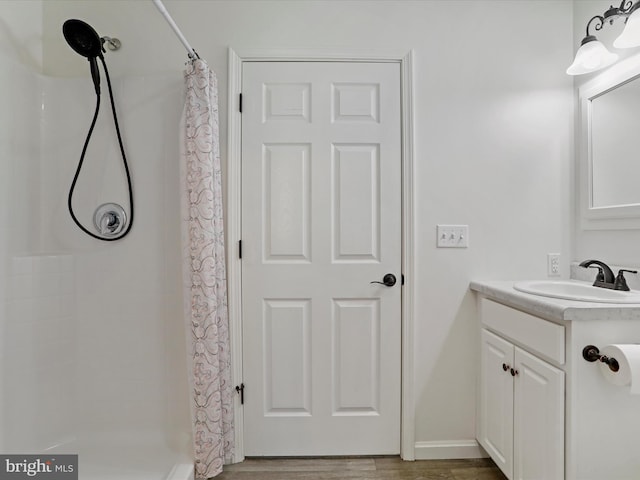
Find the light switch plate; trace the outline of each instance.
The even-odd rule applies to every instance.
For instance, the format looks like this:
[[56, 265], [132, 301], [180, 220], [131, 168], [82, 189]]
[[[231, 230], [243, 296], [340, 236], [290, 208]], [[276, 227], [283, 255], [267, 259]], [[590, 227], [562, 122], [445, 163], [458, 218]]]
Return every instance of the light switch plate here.
[[469, 230], [468, 225], [437, 225], [437, 248], [468, 248], [469, 244]]

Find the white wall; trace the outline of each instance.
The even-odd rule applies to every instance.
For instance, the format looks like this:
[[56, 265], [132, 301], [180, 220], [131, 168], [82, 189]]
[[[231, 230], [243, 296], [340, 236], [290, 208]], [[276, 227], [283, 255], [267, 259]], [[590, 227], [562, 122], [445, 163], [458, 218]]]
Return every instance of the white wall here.
[[[35, 452], [79, 439], [81, 447], [97, 436], [124, 431], [130, 440], [147, 433], [159, 443], [164, 441], [172, 452], [188, 452], [190, 433], [186, 360], [181, 293], [177, 144], [182, 85], [180, 74], [113, 79], [123, 132], [136, 182], [136, 200], [142, 212], [129, 238], [114, 245], [88, 239], [73, 225], [66, 209], [66, 196], [93, 111], [94, 97], [92, 85], [84, 79], [54, 79], [41, 75], [43, 1], [0, 1], [0, 212], [0, 451], [7, 453]], [[87, 215], [100, 201], [116, 200], [124, 202], [120, 161], [111, 122], [107, 95], [75, 200], [84, 223], [91, 222]], [[140, 125], [135, 136], [124, 126]]]
[[35, 425], [25, 420], [23, 429], [16, 419], [22, 417], [35, 419], [33, 399], [40, 390], [36, 379], [38, 370], [46, 366], [48, 359], [39, 358], [36, 354], [39, 347], [45, 347], [47, 342], [35, 335], [33, 283], [37, 280], [30, 267], [28, 272], [22, 271], [25, 275], [15, 276], [14, 258], [31, 254], [37, 250], [38, 228], [39, 141], [40, 137], [39, 106], [39, 95], [40, 77], [30, 69], [4, 53], [0, 53], [0, 83], [3, 87], [0, 91], [0, 225], [0, 332], [0, 448], [7, 452], [14, 445], [25, 447], [34, 447], [36, 442]]
[[[599, 259], [611, 265], [631, 267], [640, 267], [640, 255], [638, 248], [640, 241], [640, 230], [582, 230], [580, 223], [580, 205], [576, 203], [575, 208], [575, 237], [574, 260], [579, 262], [589, 258]], [[586, 34], [585, 30], [588, 20], [595, 15], [601, 15], [609, 7], [609, 3], [595, 0], [580, 0], [575, 2], [574, 9], [574, 52], [578, 48], [582, 39]], [[611, 51], [619, 54], [623, 59], [640, 52], [639, 48], [619, 50], [613, 47], [613, 42], [623, 29], [622, 22], [618, 21], [613, 25], [607, 25], [599, 32], [594, 32], [599, 40]], [[578, 95], [577, 88], [597, 76], [601, 71], [586, 75], [578, 76], [574, 79], [576, 89], [575, 94], [577, 103]], [[576, 116], [576, 142], [580, 141], [579, 120]], [[576, 197], [578, 193], [579, 179], [576, 179]], [[576, 156], [576, 163], [580, 160]], [[576, 147], [576, 152], [580, 151]], [[613, 3], [618, 6], [617, 2]]]
[[[42, 245], [47, 250], [73, 252], [76, 259], [76, 317], [77, 361], [75, 367], [77, 382], [76, 429], [81, 440], [126, 431], [133, 438], [143, 432], [165, 434], [178, 450], [188, 451], [188, 443], [177, 445], [179, 435], [190, 433], [185, 332], [182, 310], [178, 178], [178, 124], [180, 119], [182, 83], [178, 75], [155, 75], [112, 79], [119, 123], [133, 180], [136, 214], [133, 228], [127, 237], [116, 242], [101, 242], [88, 237], [74, 225], [67, 211], [67, 193], [74, 174], [95, 104], [93, 84], [85, 79], [43, 79], [43, 95], [46, 107], [43, 114], [42, 213]], [[130, 212], [122, 160], [110, 111], [109, 98], [106, 92], [102, 100], [101, 115], [93, 133], [74, 195], [75, 214], [90, 231], [95, 208], [105, 202], [117, 202]]]
[[42, 71], [43, 49], [42, 41], [43, 27], [43, 0], [3, 0], [0, 4], [0, 52], [13, 60], [33, 71]]
[[[218, 0], [212, 1], [168, 0], [164, 3], [200, 55], [216, 70], [220, 81], [220, 101], [222, 156], [226, 151], [227, 47], [415, 50], [416, 214], [416, 259], [415, 404], [417, 456], [428, 456], [430, 448], [448, 441], [469, 441], [474, 439], [475, 312], [475, 306], [467, 285], [470, 279], [540, 278], [546, 276], [546, 253], [561, 252], [565, 276], [570, 255], [573, 142], [573, 84], [564, 71], [572, 56], [572, 1], [511, 1], [324, 1]], [[64, 19], [77, 17], [93, 24], [101, 34], [120, 38], [124, 45], [120, 51], [106, 54], [108, 64], [116, 75], [145, 75], [156, 72], [181, 72], [187, 54], [150, 1], [44, 1], [44, 71], [57, 76], [88, 76], [87, 62], [70, 51], [59, 33]], [[439, 223], [470, 224], [470, 248], [466, 250], [435, 249], [435, 226]]]
[[[70, 334], [73, 329], [73, 317], [61, 308], [66, 291], [52, 291], [52, 277], [69, 271], [69, 263], [64, 266], [48, 258], [32, 256], [39, 250], [39, 218], [40, 146], [41, 78], [37, 73], [41, 68], [42, 2], [6, 1], [0, 7], [0, 133], [0, 452], [32, 451], [66, 436], [69, 428], [69, 409], [54, 388], [57, 384], [62, 388], [74, 386], [67, 381], [72, 355], [68, 347]], [[61, 346], [67, 354], [55, 355]]]

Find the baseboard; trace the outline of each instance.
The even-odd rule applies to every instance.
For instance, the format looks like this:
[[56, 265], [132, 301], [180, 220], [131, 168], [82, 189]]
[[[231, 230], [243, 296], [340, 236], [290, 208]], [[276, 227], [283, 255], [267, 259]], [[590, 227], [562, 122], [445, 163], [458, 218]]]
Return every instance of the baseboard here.
[[484, 458], [488, 456], [482, 447], [474, 440], [459, 440], [455, 441], [424, 441], [415, 443], [415, 460], [454, 459], [477, 458]]

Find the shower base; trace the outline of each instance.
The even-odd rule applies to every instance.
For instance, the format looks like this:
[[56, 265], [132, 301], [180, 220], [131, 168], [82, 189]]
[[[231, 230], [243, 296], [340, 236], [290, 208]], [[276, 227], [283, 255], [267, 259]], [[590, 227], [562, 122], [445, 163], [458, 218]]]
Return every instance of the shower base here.
[[61, 454], [66, 453], [78, 454], [79, 465], [78, 470], [80, 480], [194, 480], [193, 461], [189, 454], [170, 447], [164, 442], [162, 434], [156, 435], [133, 433], [131, 434], [104, 435], [99, 437], [80, 438], [48, 450], [48, 452]]

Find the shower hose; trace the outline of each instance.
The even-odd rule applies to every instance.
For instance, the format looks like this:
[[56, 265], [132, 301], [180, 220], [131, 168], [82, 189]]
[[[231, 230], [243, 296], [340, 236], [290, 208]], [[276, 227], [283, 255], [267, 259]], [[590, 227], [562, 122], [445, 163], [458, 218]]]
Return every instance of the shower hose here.
[[120, 131], [116, 111], [113, 93], [110, 79], [106, 63], [102, 55], [99, 56], [104, 69], [108, 87], [113, 115], [116, 132], [121, 153], [127, 181], [130, 212], [129, 223], [126, 229], [121, 235], [112, 238], [106, 237], [102, 237], [93, 233], [83, 226], [74, 213], [72, 203], [72, 199], [76, 184], [84, 162], [88, 146], [96, 124], [100, 108], [101, 98], [99, 91], [96, 91], [96, 103], [95, 112], [88, 132], [68, 195], [68, 209], [71, 216], [76, 225], [86, 234], [96, 239], [104, 241], [113, 241], [118, 240], [126, 236], [130, 231], [133, 225], [134, 217], [134, 210], [133, 195], [131, 177]]

